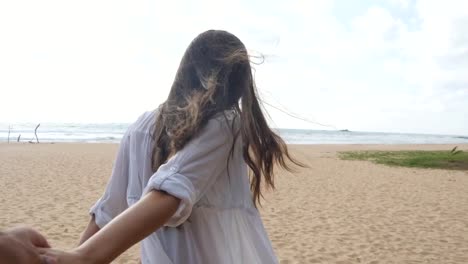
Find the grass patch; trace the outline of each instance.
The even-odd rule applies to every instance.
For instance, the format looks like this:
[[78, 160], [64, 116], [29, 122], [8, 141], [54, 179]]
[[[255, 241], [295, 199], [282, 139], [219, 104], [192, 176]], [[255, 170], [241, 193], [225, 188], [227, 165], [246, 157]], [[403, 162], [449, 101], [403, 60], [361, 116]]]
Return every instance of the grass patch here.
[[339, 152], [339, 158], [346, 160], [368, 160], [380, 164], [392, 166], [427, 168], [449, 169], [456, 170], [468, 170], [468, 152], [460, 151], [455, 148], [451, 151], [357, 151]]

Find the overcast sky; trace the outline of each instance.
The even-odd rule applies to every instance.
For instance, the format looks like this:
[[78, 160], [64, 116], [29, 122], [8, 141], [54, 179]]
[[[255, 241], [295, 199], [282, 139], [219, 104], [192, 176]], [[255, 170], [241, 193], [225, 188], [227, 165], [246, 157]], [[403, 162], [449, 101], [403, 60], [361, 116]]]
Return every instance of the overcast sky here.
[[[208, 29], [225, 29], [237, 35], [246, 45], [252, 54], [264, 54], [267, 60], [261, 65], [255, 66], [258, 89], [266, 102], [287, 111], [312, 121], [350, 130], [456, 134], [468, 134], [468, 1], [460, 0], [392, 0], [242, 1], [118, 1], [114, 0], [106, 1], [4, 1], [0, 2], [0, 122], [132, 122], [144, 111], [154, 109], [166, 98], [179, 62], [186, 47], [197, 34]], [[293, 118], [267, 106], [274, 127], [295, 128], [329, 129]]]

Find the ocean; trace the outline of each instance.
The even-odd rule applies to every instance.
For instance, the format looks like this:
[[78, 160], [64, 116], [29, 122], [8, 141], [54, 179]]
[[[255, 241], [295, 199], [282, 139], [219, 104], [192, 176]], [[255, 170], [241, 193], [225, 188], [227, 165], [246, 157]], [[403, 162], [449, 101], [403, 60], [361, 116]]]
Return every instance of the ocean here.
[[[292, 144], [464, 144], [468, 144], [468, 136], [454, 135], [442, 135], [395, 133], [371, 132], [347, 131], [321, 130], [285, 129], [277, 129], [277, 131], [287, 143]], [[38, 137], [40, 142], [74, 142], [97, 143], [118, 143], [129, 125], [128, 123], [87, 124], [79, 123], [43, 123], [37, 130]], [[10, 142], [16, 142], [19, 135], [21, 135], [20, 142], [27, 142], [34, 138], [34, 130], [37, 124], [29, 123], [22, 123], [20, 124], [12, 124], [10, 132]], [[8, 138], [9, 124], [0, 123], [0, 142], [6, 142]]]

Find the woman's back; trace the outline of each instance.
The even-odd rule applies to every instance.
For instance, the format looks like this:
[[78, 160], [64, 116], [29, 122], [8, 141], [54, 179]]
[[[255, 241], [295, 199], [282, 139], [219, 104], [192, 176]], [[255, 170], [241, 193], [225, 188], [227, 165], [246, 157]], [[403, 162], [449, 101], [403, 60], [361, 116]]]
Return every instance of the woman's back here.
[[[183, 56], [167, 99], [159, 106], [157, 111], [145, 113], [129, 129], [123, 137], [112, 175], [104, 194], [91, 210], [93, 217], [82, 235], [83, 252], [92, 251], [91, 259], [110, 261], [137, 242], [142, 241], [142, 262], [163, 264], [192, 263], [212, 264], [227, 263], [278, 263], [255, 205], [260, 199], [263, 186], [274, 187], [273, 170], [276, 165], [289, 170], [288, 161], [300, 166], [289, 154], [286, 143], [269, 127], [258, 98], [247, 49], [241, 41], [231, 33], [220, 30], [209, 30], [198, 35], [190, 44]], [[102, 229], [108, 222], [110, 227]], [[249, 178], [248, 167], [252, 173]]]
[[[104, 196], [92, 209], [98, 224], [105, 225], [110, 214], [125, 210], [126, 208], [115, 209], [115, 201], [125, 199], [127, 206], [133, 205], [146, 193], [152, 190], [164, 191], [182, 200], [177, 211], [163, 227], [142, 241], [142, 263], [205, 263], [277, 263], [271, 244], [265, 231], [259, 214], [252, 201], [247, 166], [243, 158], [242, 145], [242, 138], [238, 137], [235, 143], [232, 128], [236, 129], [238, 117], [234, 112], [226, 111], [214, 116], [189, 142], [154, 173], [151, 168], [151, 151], [155, 145], [152, 135], [158, 112], [148, 112], [141, 116], [129, 129], [123, 138], [119, 155], [114, 166], [113, 175]], [[111, 187], [126, 185], [126, 197], [115, 198], [122, 194], [122, 188]]]

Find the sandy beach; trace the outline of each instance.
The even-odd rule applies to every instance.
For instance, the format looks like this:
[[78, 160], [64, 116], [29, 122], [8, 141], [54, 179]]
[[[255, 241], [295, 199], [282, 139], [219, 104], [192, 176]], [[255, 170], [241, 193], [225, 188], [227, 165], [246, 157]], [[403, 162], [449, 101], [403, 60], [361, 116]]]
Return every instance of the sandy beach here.
[[[345, 150], [407, 150], [436, 149], [451, 150], [452, 145], [317, 145], [303, 146], [296, 145], [290, 147], [295, 156], [310, 167], [293, 174], [277, 170], [277, 191], [266, 193], [261, 212], [265, 225], [281, 263], [468, 263], [468, 171], [458, 171], [389, 167], [365, 161], [344, 161], [337, 158], [337, 152]], [[0, 229], [21, 225], [30, 225], [44, 233], [55, 248], [68, 249], [75, 247], [81, 232], [89, 220], [88, 209], [101, 195], [111, 171], [118, 144], [2, 144], [0, 150]], [[137, 263], [140, 256], [136, 246], [119, 258], [115, 263]], [[459, 145], [460, 149], [468, 151], [468, 145]]]

